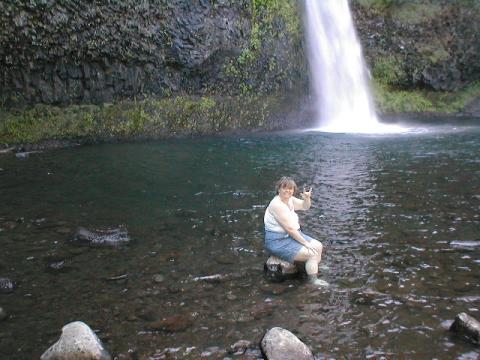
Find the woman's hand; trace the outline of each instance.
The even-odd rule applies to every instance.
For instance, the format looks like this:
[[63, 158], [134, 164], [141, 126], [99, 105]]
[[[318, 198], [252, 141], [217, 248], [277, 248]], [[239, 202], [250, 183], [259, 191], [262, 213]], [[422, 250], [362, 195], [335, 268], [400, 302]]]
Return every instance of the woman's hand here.
[[306, 192], [305, 187], [302, 193], [300, 194], [303, 200], [309, 200], [311, 199], [312, 191], [312, 187], [309, 187], [311, 188], [307, 191]]

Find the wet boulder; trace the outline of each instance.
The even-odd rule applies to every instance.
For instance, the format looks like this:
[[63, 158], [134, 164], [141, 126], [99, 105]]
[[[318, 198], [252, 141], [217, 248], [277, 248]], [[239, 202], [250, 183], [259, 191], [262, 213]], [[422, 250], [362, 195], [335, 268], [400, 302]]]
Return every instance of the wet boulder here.
[[123, 245], [128, 244], [131, 240], [126, 229], [122, 227], [114, 229], [110, 229], [102, 230], [91, 231], [85, 228], [80, 227], [75, 234], [72, 242], [77, 244], [86, 245], [96, 246], [115, 247]]
[[296, 266], [293, 264], [274, 256], [270, 256], [264, 265], [264, 270], [268, 279], [272, 281], [279, 282], [286, 280], [284, 279], [295, 277], [299, 272]]
[[464, 336], [476, 344], [480, 344], [480, 322], [471, 316], [465, 313], [461, 313], [456, 316], [454, 321], [449, 330], [460, 335]]
[[0, 293], [5, 293], [3, 294], [10, 293], [14, 290], [15, 286], [14, 282], [11, 280], [7, 278], [0, 277]]
[[68, 324], [63, 327], [60, 339], [41, 355], [41, 360], [53, 360], [57, 359], [72, 360], [112, 360], [111, 356], [105, 348], [101, 341], [91, 329], [88, 325], [80, 321], [76, 321]]
[[261, 342], [261, 348], [267, 360], [313, 360], [314, 356], [309, 348], [293, 334], [289, 331], [279, 327], [275, 327], [267, 331]]

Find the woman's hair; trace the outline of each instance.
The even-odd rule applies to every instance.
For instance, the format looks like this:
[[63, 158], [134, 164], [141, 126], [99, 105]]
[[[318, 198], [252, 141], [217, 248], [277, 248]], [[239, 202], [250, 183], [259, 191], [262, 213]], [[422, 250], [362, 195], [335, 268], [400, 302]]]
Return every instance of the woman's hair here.
[[297, 190], [297, 186], [295, 182], [292, 178], [284, 176], [285, 177], [281, 177], [276, 183], [275, 188], [277, 194], [279, 193], [279, 189], [282, 188], [289, 187], [287, 188], [293, 187], [294, 191], [294, 194]]

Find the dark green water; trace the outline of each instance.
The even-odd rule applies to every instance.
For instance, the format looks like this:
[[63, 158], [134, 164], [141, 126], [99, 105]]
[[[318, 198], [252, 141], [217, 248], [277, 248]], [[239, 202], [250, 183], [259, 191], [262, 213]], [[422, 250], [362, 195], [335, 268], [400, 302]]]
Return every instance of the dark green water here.
[[[441, 324], [464, 311], [480, 319], [480, 129], [475, 127], [454, 129], [446, 127], [425, 133], [377, 136], [310, 133], [294, 133], [82, 147], [31, 154], [28, 159], [18, 159], [11, 155], [0, 156], [0, 277], [8, 277], [18, 284], [11, 294], [0, 294], [0, 306], [11, 316], [0, 323], [0, 358], [13, 359], [38, 358], [59, 336], [62, 325], [80, 319], [95, 329], [113, 356], [134, 351], [140, 359], [161, 358], [165, 348], [182, 348], [168, 358], [200, 358], [202, 352], [210, 351], [209, 358], [235, 357], [221, 352], [242, 338], [258, 343], [267, 329], [277, 325], [291, 330], [312, 348], [318, 359], [366, 358], [463, 359], [480, 357], [478, 348], [448, 333]], [[300, 217], [305, 232], [321, 240], [325, 246], [323, 278], [332, 284], [328, 289], [315, 289], [300, 279], [272, 285], [263, 276], [263, 211], [273, 194], [273, 183], [282, 175], [294, 176], [300, 186], [313, 186], [314, 207]], [[69, 242], [80, 225], [92, 230], [125, 227], [132, 239], [131, 244], [118, 248], [77, 247]], [[147, 330], [147, 323], [177, 315], [189, 325], [172, 332]], [[368, 288], [379, 293], [369, 304], [356, 304], [355, 293]], [[196, 281], [195, 277], [222, 274], [224, 279], [217, 282]], [[47, 268], [53, 262], [63, 262], [61, 271]], [[126, 274], [126, 279], [108, 280]]]

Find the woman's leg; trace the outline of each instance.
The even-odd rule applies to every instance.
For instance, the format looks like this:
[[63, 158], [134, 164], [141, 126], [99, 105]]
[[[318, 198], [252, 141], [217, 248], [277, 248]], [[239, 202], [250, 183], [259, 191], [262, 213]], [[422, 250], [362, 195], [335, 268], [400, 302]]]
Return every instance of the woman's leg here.
[[308, 238], [305, 236], [312, 246], [316, 251], [314, 251], [303, 246], [301, 248], [297, 254], [294, 259], [296, 261], [305, 262], [305, 268], [308, 276], [318, 276], [318, 266], [321, 260], [323, 248], [322, 244], [318, 241], [312, 238]]

